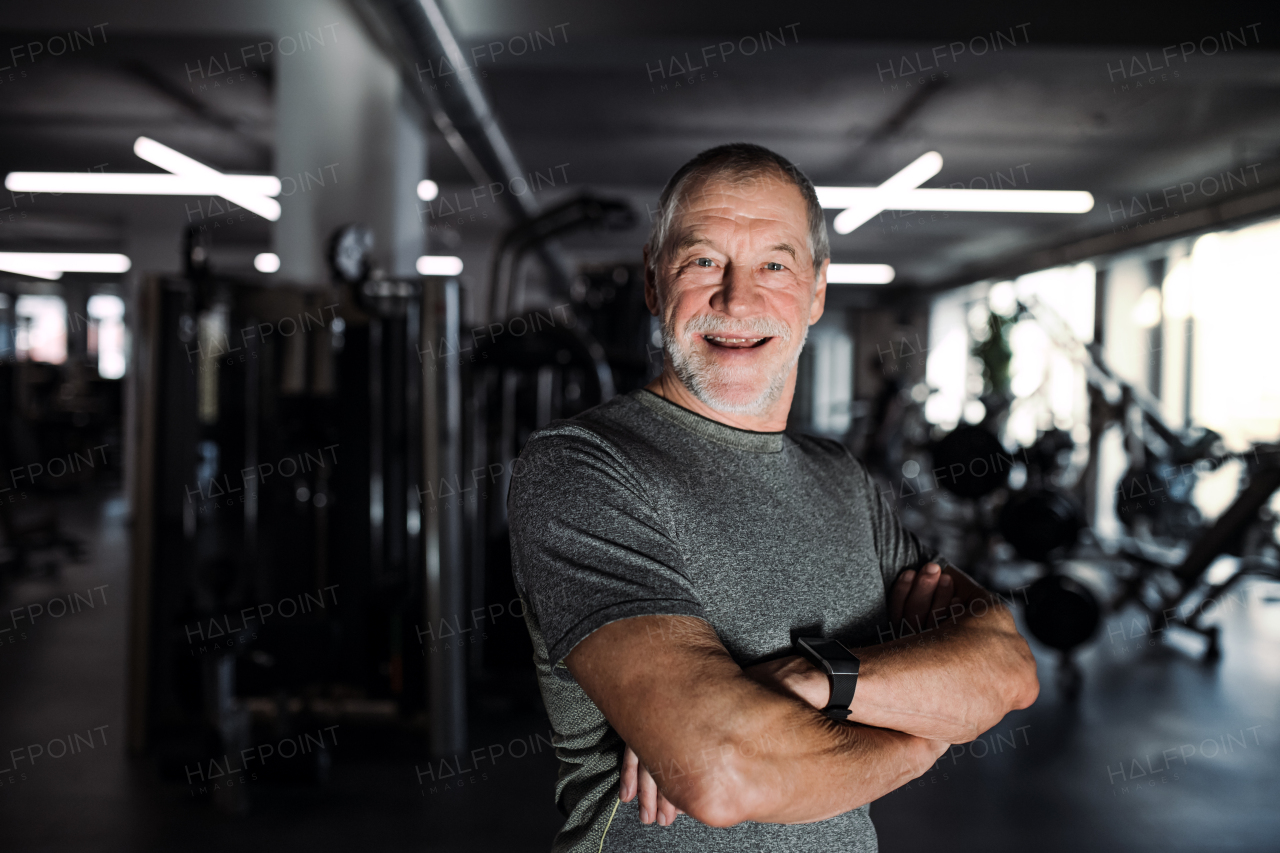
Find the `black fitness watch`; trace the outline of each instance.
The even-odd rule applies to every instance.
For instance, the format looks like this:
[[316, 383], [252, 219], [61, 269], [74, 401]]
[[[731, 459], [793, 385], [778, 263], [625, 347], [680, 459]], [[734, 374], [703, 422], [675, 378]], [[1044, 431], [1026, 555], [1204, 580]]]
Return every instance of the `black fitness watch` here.
[[795, 644], [800, 653], [815, 666], [827, 674], [830, 685], [830, 700], [823, 713], [833, 720], [845, 721], [850, 713], [850, 705], [855, 693], [860, 665], [859, 659], [837, 640], [815, 637], [798, 637]]

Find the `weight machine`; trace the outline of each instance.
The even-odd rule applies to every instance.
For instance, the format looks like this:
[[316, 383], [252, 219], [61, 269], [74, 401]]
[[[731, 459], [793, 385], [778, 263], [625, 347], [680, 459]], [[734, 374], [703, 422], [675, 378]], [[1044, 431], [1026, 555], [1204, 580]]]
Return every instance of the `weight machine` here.
[[[1080, 675], [1071, 654], [1095, 635], [1104, 618], [1130, 604], [1137, 604], [1151, 619], [1198, 633], [1206, 639], [1205, 660], [1216, 660], [1221, 652], [1218, 626], [1203, 625], [1201, 603], [1218, 597], [1248, 575], [1280, 578], [1280, 551], [1275, 540], [1276, 519], [1266, 506], [1280, 484], [1280, 446], [1260, 443], [1244, 454], [1227, 454], [1217, 433], [1195, 426], [1179, 432], [1165, 424], [1155, 400], [1116, 376], [1103, 359], [1099, 347], [1082, 345], [1052, 310], [1033, 297], [1019, 302], [1018, 313], [1041, 324], [1054, 344], [1084, 369], [1091, 402], [1091, 458], [1080, 487], [1096, 476], [1097, 436], [1114, 424], [1121, 428], [1128, 465], [1117, 490], [1116, 511], [1125, 531], [1115, 555], [1104, 554], [1080, 536], [1088, 529], [1081, 506], [1083, 487], [1075, 493], [1054, 485], [1075, 442], [1064, 431], [1051, 429], [1016, 454], [1009, 454], [987, 426], [961, 425], [930, 447], [935, 471], [966, 470], [966, 476], [939, 479], [938, 485], [973, 508], [968, 517], [978, 530], [969, 564], [981, 566], [998, 534], [1023, 560], [1041, 566], [1041, 576], [1025, 592], [1027, 629], [1038, 639], [1063, 654], [1058, 678], [1069, 695], [1079, 690]], [[1207, 526], [1190, 500], [1197, 473], [1216, 469], [1233, 458], [1246, 462], [1240, 491], [1225, 513]], [[1204, 576], [1219, 556], [1241, 556], [1240, 569], [1221, 582], [1208, 584]], [[1007, 486], [1016, 455], [1027, 480], [1019, 489]], [[985, 460], [980, 475], [971, 473], [975, 460]]]
[[[464, 611], [460, 528], [454, 508], [422, 505], [423, 483], [458, 475], [461, 404], [457, 358], [423, 362], [439, 340], [457, 340], [459, 321], [458, 283], [450, 278], [391, 279], [368, 267], [369, 233], [356, 225], [336, 233], [331, 254], [336, 283], [283, 287], [215, 272], [198, 232], [188, 234], [185, 276], [149, 278], [141, 295], [137, 343], [139, 447], [136, 476], [130, 690], [130, 746], [155, 753], [167, 775], [180, 779], [191, 766], [273, 739], [336, 723], [377, 725], [442, 755], [466, 745], [463, 652], [425, 655], [419, 626]], [[330, 752], [317, 749], [277, 773], [321, 779]], [[248, 808], [244, 786], [214, 793], [215, 804], [232, 813]]]

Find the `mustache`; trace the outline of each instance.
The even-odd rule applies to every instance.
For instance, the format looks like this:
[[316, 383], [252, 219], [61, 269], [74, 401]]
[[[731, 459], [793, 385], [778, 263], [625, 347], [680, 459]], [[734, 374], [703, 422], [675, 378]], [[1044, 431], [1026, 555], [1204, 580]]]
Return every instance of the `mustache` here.
[[776, 337], [788, 342], [791, 337], [791, 330], [786, 324], [775, 318], [764, 316], [732, 320], [717, 315], [696, 315], [685, 323], [683, 332], [687, 335], [713, 333], [744, 332], [763, 337]]

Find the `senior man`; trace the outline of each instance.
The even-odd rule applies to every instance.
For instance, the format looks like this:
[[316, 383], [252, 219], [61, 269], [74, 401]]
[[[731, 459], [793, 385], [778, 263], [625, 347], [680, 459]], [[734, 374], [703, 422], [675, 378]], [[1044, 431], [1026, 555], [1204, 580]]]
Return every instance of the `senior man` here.
[[529, 439], [509, 495], [513, 569], [535, 650], [535, 662], [561, 765], [555, 800], [566, 818], [554, 850], [874, 851], [877, 846], [868, 803], [927, 771], [952, 744], [971, 741], [1011, 710], [1028, 707], [1039, 693], [1034, 661], [1007, 610], [957, 569], [940, 566], [897, 521], [863, 466], [838, 442], [784, 432], [806, 330], [823, 314], [829, 251], [823, 215], [811, 182], [787, 160], [757, 145], [732, 144], [705, 151], [679, 169], [666, 186], [645, 256], [647, 308], [662, 322], [664, 370], [649, 386], [539, 431]]

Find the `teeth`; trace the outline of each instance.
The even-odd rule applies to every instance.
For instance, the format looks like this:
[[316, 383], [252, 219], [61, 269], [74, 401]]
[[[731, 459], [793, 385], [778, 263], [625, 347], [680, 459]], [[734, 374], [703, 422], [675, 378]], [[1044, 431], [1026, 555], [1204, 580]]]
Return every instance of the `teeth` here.
[[753, 338], [735, 337], [730, 337], [711, 335], [704, 335], [708, 339], [726, 343], [739, 343], [746, 342], [755, 343], [765, 339], [762, 337]]

